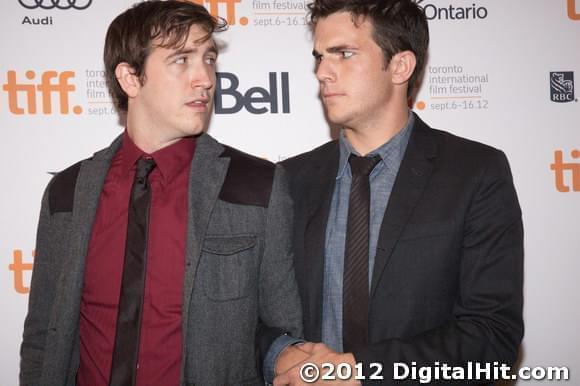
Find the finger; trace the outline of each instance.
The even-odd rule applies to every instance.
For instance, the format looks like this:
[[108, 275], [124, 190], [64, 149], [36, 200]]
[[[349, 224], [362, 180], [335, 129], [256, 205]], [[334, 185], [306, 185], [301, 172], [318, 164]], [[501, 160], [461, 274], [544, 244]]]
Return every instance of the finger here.
[[309, 353], [311, 353], [315, 345], [315, 343], [311, 342], [305, 342], [295, 345], [295, 347], [296, 347], [302, 351]]
[[290, 384], [290, 379], [287, 373], [283, 373], [275, 377], [273, 383], [274, 386], [286, 386]]

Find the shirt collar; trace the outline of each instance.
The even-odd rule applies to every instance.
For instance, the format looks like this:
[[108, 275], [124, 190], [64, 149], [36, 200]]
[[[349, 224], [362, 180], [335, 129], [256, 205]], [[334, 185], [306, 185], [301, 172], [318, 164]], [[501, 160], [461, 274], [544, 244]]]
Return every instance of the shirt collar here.
[[[407, 123], [405, 125], [397, 134], [388, 141], [376, 149], [370, 152], [367, 156], [373, 156], [377, 155], [381, 158], [381, 162], [378, 163], [388, 165], [388, 160], [394, 157], [400, 159], [406, 148], [415, 120], [414, 114], [409, 112]], [[352, 146], [349, 142], [342, 129], [339, 135], [339, 146], [340, 152], [339, 165], [336, 179], [342, 178], [349, 168], [347, 167], [350, 154], [360, 155]]]
[[122, 143], [119, 153], [121, 160], [123, 172], [127, 174], [135, 170], [135, 165], [138, 159], [144, 156], [154, 158], [156, 165], [156, 169], [160, 172], [163, 182], [171, 181], [183, 168], [188, 166], [192, 160], [195, 149], [196, 141], [196, 137], [185, 137], [174, 143], [150, 154], [147, 153], [138, 148], [128, 134], [127, 130], [124, 131]]

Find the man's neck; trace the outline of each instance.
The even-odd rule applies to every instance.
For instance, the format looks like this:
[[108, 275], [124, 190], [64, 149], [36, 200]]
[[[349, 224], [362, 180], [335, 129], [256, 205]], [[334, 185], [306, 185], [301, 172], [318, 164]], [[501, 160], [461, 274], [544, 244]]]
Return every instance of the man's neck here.
[[130, 114], [127, 115], [127, 132], [132, 141], [139, 149], [148, 154], [151, 154], [178, 141], [180, 138], [163, 138], [158, 135], [163, 131], [161, 130], [156, 130], [149, 126], [144, 124], [139, 124], [137, 119], [132, 119]]
[[404, 108], [400, 113], [391, 115], [379, 122], [374, 122], [368, 123], [364, 126], [354, 128], [344, 127], [344, 133], [351, 146], [361, 155], [365, 155], [378, 148], [389, 141], [401, 131], [407, 124], [409, 117], [409, 110]]

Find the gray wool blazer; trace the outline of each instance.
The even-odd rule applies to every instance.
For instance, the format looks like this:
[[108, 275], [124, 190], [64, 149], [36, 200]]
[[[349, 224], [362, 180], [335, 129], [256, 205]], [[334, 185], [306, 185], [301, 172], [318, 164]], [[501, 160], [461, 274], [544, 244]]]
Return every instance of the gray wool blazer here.
[[[291, 253], [291, 204], [283, 171], [272, 164], [220, 144], [207, 134], [202, 134], [198, 139], [192, 163], [189, 184], [189, 210], [183, 295], [183, 354], [181, 385], [213, 385], [262, 384], [261, 369], [263, 355], [273, 340], [281, 334], [302, 335], [302, 318]], [[79, 363], [79, 310], [83, 283], [84, 263], [99, 198], [111, 160], [121, 143], [121, 136], [107, 148], [56, 175], [49, 184], [43, 196], [28, 309], [21, 348], [20, 385], [59, 386], [74, 385]]]

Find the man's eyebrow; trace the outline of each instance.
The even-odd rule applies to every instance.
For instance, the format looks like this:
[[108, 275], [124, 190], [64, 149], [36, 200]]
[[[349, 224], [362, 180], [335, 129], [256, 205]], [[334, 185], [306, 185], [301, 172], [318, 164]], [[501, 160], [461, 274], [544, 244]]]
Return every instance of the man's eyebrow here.
[[180, 49], [179, 49], [171, 53], [165, 58], [170, 59], [171, 59], [177, 56], [184, 55], [186, 55], [197, 52], [197, 49], [195, 48], [191, 48], [187, 49], [184, 48]]
[[[175, 51], [170, 54], [166, 57], [167, 60], [171, 59], [177, 56], [184, 55], [192, 54], [196, 53], [200, 51], [199, 48], [183, 48]], [[212, 53], [216, 55], [218, 54], [218, 50], [216, 45], [212, 45], [206, 49], [204, 53]]]
[[346, 50], [356, 50], [356, 48], [355, 47], [344, 44], [345, 45], [339, 45], [327, 48], [327, 50], [326, 51], [330, 53], [335, 53], [340, 52]]
[[[331, 53], [336, 53], [341, 52], [345, 50], [356, 50], [357, 48], [353, 46], [350, 46], [345, 44], [343, 45], [339, 45], [330, 47], [325, 50], [326, 52]], [[314, 49], [311, 54], [315, 57], [321, 56], [321, 55], [318, 51]]]

